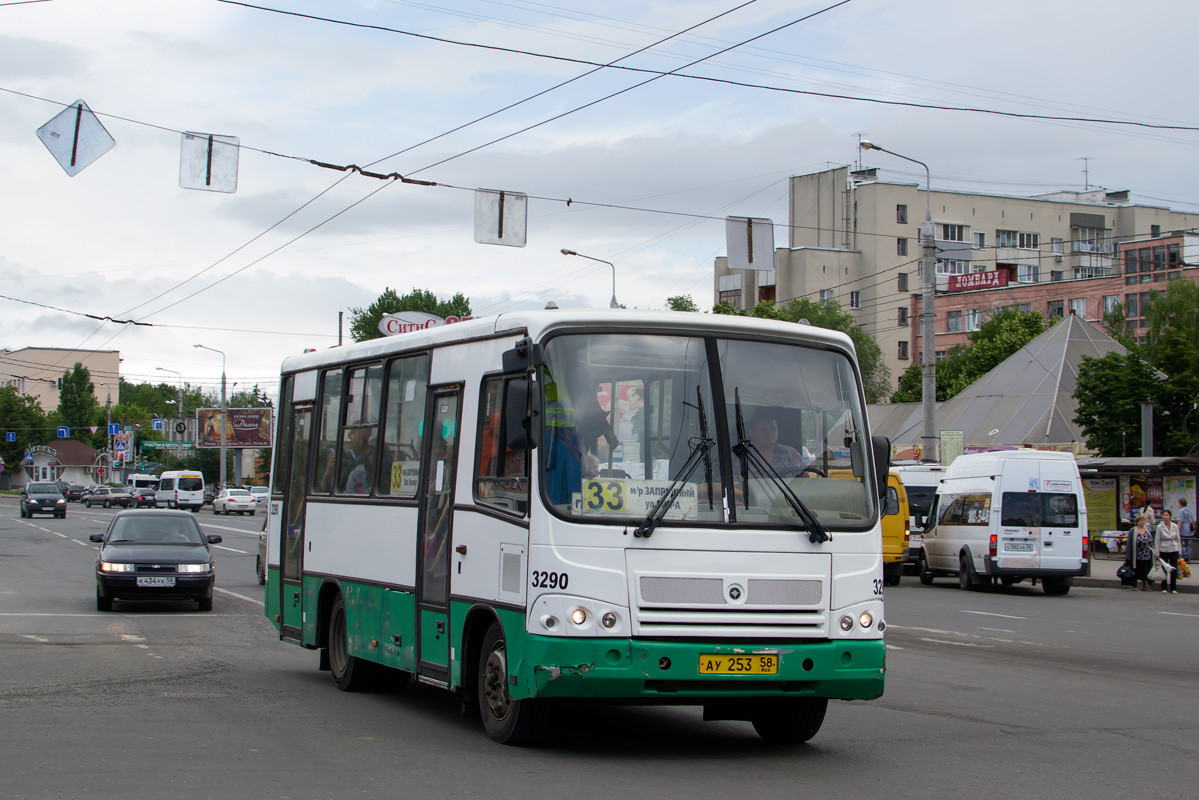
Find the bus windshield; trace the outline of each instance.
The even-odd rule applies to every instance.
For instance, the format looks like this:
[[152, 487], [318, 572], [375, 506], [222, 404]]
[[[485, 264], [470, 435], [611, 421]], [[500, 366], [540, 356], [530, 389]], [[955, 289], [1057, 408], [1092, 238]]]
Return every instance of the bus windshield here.
[[835, 530], [867, 530], [877, 511], [867, 476], [865, 426], [858, 381], [849, 357], [837, 351], [798, 344], [688, 336], [598, 334], [557, 336], [546, 343], [543, 379], [545, 432], [540, 454], [544, 500], [561, 515], [591, 521], [640, 524], [675, 481], [678, 493], [662, 516], [663, 523], [804, 527], [805, 506], [823, 527]]

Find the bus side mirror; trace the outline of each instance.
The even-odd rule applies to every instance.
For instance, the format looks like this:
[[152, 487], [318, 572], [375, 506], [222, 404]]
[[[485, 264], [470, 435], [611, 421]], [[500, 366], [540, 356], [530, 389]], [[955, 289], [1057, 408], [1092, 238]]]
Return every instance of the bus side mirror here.
[[534, 393], [531, 398], [530, 388], [536, 385], [527, 379], [514, 379], [507, 382], [505, 405], [505, 427], [507, 435], [507, 448], [515, 450], [535, 449], [539, 446], [541, 410], [541, 402], [540, 393]]
[[879, 498], [882, 499], [886, 494], [890, 462], [891, 444], [888, 438], [881, 436], [872, 436], [871, 441], [873, 451], [876, 485]]
[[516, 342], [513, 348], [501, 354], [503, 371], [508, 374], [519, 373], [525, 373], [531, 368], [543, 366], [544, 362], [543, 350], [541, 344], [535, 344], [527, 337]]

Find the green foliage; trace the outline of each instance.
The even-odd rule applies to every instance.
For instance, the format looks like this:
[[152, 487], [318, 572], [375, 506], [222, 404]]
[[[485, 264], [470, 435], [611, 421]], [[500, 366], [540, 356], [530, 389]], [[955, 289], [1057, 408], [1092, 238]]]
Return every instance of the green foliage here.
[[1173, 374], [1171, 367], [1176, 366], [1165, 358], [1166, 338], [1173, 339], [1170, 347], [1172, 355], [1176, 357], [1187, 349], [1199, 352], [1199, 284], [1186, 280], [1176, 280], [1169, 283], [1164, 293], [1155, 290], [1149, 291], [1149, 308], [1143, 311], [1146, 325], [1145, 343], [1143, 353], [1147, 360], [1168, 374]]
[[408, 294], [401, 296], [391, 289], [387, 287], [376, 301], [366, 308], [352, 308], [350, 330], [352, 338], [358, 342], [383, 337], [378, 327], [383, 315], [405, 311], [419, 311], [443, 317], [452, 316], [465, 317], [472, 316], [469, 301], [462, 293], [455, 294], [450, 300], [441, 301], [431, 292], [415, 288]]
[[1104, 313], [1102, 320], [1109, 336], [1127, 349], [1133, 350], [1137, 348], [1135, 337], [1128, 331], [1124, 310], [1124, 304], [1116, 303], [1111, 311]]
[[[936, 364], [936, 392], [939, 403], [952, 398], [1044, 332], [1046, 326], [1040, 313], [1009, 308], [992, 316], [980, 325], [979, 329], [969, 335], [970, 345], [951, 349], [943, 360]], [[918, 364], [913, 364], [900, 376], [899, 389], [891, 395], [890, 402], [922, 402], [922, 367]]]
[[[0, 455], [6, 464], [5, 469], [10, 472], [18, 468], [27, 445], [45, 444], [53, 435], [53, 429], [49, 427], [39, 402], [33, 397], [20, 394], [14, 386], [0, 387]], [[3, 434], [9, 431], [16, 433], [16, 441], [9, 443]]]
[[59, 395], [59, 405], [57, 411], [62, 423], [70, 428], [72, 438], [88, 444], [92, 439], [92, 435], [88, 427], [96, 425], [99, 417], [99, 405], [94, 396], [94, 386], [90, 378], [90, 371], [77, 361], [74, 367], [63, 373]]
[[[1097, 359], [1084, 356], [1080, 365], [1074, 397], [1078, 404], [1074, 422], [1082, 428], [1088, 448], [1095, 450], [1103, 456], [1141, 456], [1141, 401], [1156, 400], [1161, 391], [1163, 382], [1150, 365], [1136, 354], [1110, 353], [1102, 358]], [[1157, 407], [1154, 416], [1155, 437], [1167, 418], [1163, 408]]]
[[690, 295], [680, 295], [667, 298], [667, 306], [670, 310], [684, 312], [699, 312], [699, 307]]

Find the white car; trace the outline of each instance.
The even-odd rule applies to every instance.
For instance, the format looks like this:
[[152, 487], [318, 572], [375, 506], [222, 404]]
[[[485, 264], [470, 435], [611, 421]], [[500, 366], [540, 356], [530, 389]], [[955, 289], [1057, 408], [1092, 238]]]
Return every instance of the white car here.
[[254, 515], [257, 505], [249, 490], [243, 489], [225, 489], [218, 493], [213, 502], [213, 515], [224, 513], [228, 514], [233, 513]]
[[269, 487], [261, 486], [250, 486], [249, 490], [257, 505], [261, 509], [265, 509], [270, 499], [270, 491]]

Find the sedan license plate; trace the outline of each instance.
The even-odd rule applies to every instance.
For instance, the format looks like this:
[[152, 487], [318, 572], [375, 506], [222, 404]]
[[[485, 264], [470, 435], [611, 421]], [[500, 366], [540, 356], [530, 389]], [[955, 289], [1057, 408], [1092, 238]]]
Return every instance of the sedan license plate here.
[[1034, 547], [1032, 543], [1008, 542], [1004, 542], [1004, 552], [1034, 552]]
[[736, 655], [700, 654], [698, 669], [699, 674], [726, 675], [774, 675], [778, 673], [779, 659], [777, 655]]
[[173, 587], [177, 584], [175, 577], [138, 577], [135, 584], [139, 587]]

